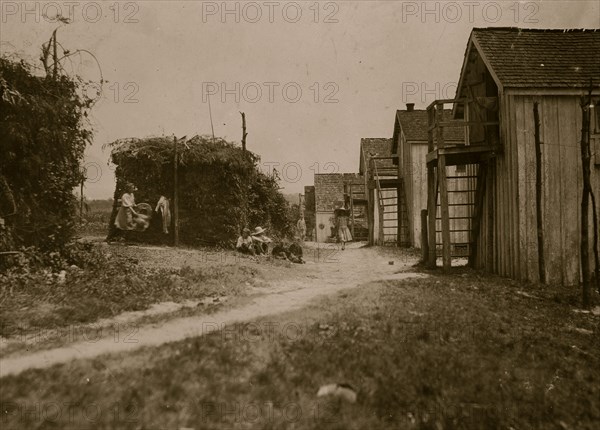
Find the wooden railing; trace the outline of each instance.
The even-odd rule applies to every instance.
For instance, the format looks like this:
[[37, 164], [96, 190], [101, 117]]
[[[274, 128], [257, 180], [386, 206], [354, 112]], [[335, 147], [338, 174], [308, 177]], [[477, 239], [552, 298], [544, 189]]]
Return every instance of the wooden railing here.
[[[446, 137], [444, 134], [444, 129], [450, 127], [464, 127], [464, 145], [470, 145], [470, 141], [469, 128], [473, 126], [480, 126], [487, 130], [487, 127], [495, 127], [499, 126], [499, 121], [491, 121], [487, 120], [487, 112], [493, 112], [498, 110], [498, 97], [475, 97], [471, 98], [443, 99], [433, 101], [427, 108], [428, 122], [428, 153], [438, 149], [443, 149], [446, 145]], [[452, 104], [455, 111], [459, 106], [463, 105], [464, 117], [462, 120], [444, 119], [444, 105]]]

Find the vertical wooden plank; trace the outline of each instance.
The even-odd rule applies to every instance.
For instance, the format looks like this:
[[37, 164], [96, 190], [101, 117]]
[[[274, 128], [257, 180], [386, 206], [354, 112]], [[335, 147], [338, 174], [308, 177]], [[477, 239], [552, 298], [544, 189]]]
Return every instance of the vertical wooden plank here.
[[503, 276], [508, 276], [507, 269], [507, 257], [508, 251], [506, 247], [506, 238], [509, 233], [506, 224], [506, 181], [506, 160], [507, 154], [501, 153], [498, 157], [497, 169], [498, 191], [498, 200], [497, 211], [499, 223], [499, 230], [497, 236], [497, 240], [500, 250], [498, 255], [499, 259], [500, 269], [499, 273]]
[[[505, 234], [504, 233], [507, 253], [507, 276], [514, 278], [515, 273], [513, 261], [514, 257], [513, 239], [515, 235], [512, 224], [512, 200], [513, 196], [512, 183], [512, 148], [508, 147], [506, 151], [503, 151], [504, 157], [504, 164], [505, 168], [503, 174], [505, 185], [505, 217], [506, 221]], [[503, 114], [502, 110], [507, 107], [500, 100], [499, 115]]]
[[441, 220], [442, 240], [442, 245], [443, 265], [444, 269], [449, 269], [451, 266], [451, 254], [450, 231], [449, 209], [448, 204], [448, 195], [446, 171], [445, 155], [439, 155], [438, 160], [438, 179], [440, 195]]
[[[442, 235], [442, 246], [443, 266], [445, 270], [451, 268], [451, 254], [450, 231], [450, 226], [448, 200], [448, 184], [447, 180], [445, 155], [441, 154], [438, 157], [437, 176], [438, 180], [440, 195], [441, 225]], [[444, 104], [436, 105], [437, 133], [437, 148], [442, 150], [445, 146], [444, 135], [444, 127], [439, 125], [443, 120], [443, 112]]]
[[[559, 113], [557, 124], [558, 139], [560, 143], [562, 162], [560, 166], [562, 179], [561, 184], [561, 199], [564, 203], [562, 207], [561, 220], [562, 227], [563, 271], [563, 280], [566, 285], [578, 285], [580, 278], [579, 245], [580, 237], [579, 233], [581, 193], [582, 184], [578, 182], [581, 177], [581, 167], [579, 141], [581, 125], [579, 98], [566, 96], [558, 98], [558, 109]], [[597, 201], [599, 192], [595, 191]], [[600, 190], [599, 186], [596, 190]]]
[[524, 119], [522, 113], [522, 98], [513, 96], [509, 96], [512, 101], [511, 105], [515, 120], [509, 131], [511, 140], [513, 140], [513, 145], [517, 155], [517, 169], [518, 191], [517, 209], [519, 221], [518, 225], [519, 233], [519, 241], [518, 245], [521, 257], [520, 262], [520, 279], [531, 280], [529, 273], [529, 245], [527, 239], [527, 213], [528, 201], [527, 194], [528, 182], [530, 173], [528, 167], [528, 154], [525, 147], [525, 143], [522, 137], [523, 123]]
[[487, 260], [486, 259], [487, 254], [488, 232], [488, 200], [488, 194], [492, 193], [488, 187], [489, 183], [489, 179], [487, 179], [491, 173], [489, 170], [489, 161], [488, 164], [488, 171], [486, 179], [486, 193], [484, 194], [483, 205], [482, 221], [481, 234], [481, 245], [478, 251], [479, 256], [479, 260], [477, 264], [477, 268], [485, 268]]
[[471, 248], [469, 258], [469, 265], [474, 268], [475, 265], [475, 256], [478, 249], [481, 225], [481, 219], [483, 208], [484, 195], [485, 191], [486, 167], [484, 163], [479, 165], [479, 173], [478, 171], [476, 194], [472, 216], [474, 217], [469, 238], [471, 242]]
[[524, 207], [524, 214], [525, 236], [527, 257], [526, 258], [528, 279], [535, 283], [539, 281], [537, 266], [538, 268], [537, 249], [536, 224], [535, 205], [531, 203], [535, 201], [535, 147], [533, 139], [532, 115], [533, 97], [529, 96], [519, 96], [519, 109], [516, 115], [521, 118], [519, 131], [521, 130], [519, 134], [520, 144], [526, 157], [526, 164], [525, 199], [521, 203]]
[[521, 279], [519, 238], [518, 215], [518, 153], [514, 142], [511, 138], [511, 126], [514, 127], [516, 123], [516, 118], [514, 115], [513, 102], [512, 98], [504, 97], [502, 101], [502, 108], [501, 115], [510, 120], [505, 122], [501, 130], [501, 138], [504, 142], [505, 147], [508, 151], [509, 155], [509, 161], [510, 171], [509, 178], [510, 190], [509, 194], [510, 204], [510, 219], [511, 239], [510, 243], [512, 260], [511, 261], [511, 276], [516, 279]]
[[402, 225], [402, 213], [401, 215], [402, 207], [402, 203], [401, 199], [402, 193], [402, 183], [400, 177], [398, 177], [398, 182], [396, 190], [396, 201], [395, 199], [396, 205], [396, 238], [397, 246], [400, 246], [402, 240], [401, 233], [403, 229], [401, 223]]
[[513, 206], [512, 217], [513, 240], [512, 244], [514, 251], [514, 259], [513, 263], [514, 267], [515, 279], [523, 280], [523, 274], [521, 267], [522, 254], [520, 245], [521, 241], [519, 223], [519, 175], [520, 171], [519, 158], [519, 154], [516, 139], [513, 138], [512, 130], [516, 122], [514, 107], [512, 98], [505, 100], [506, 104], [503, 116], [509, 120], [505, 124], [503, 140], [504, 139], [510, 147], [512, 162], [512, 173], [511, 177], [512, 187], [512, 202]]
[[421, 212], [421, 241], [422, 261], [425, 262], [428, 260], [429, 256], [428, 235], [427, 224], [427, 209], [423, 209]]
[[513, 262], [515, 278], [521, 280], [527, 279], [527, 258], [524, 231], [522, 224], [525, 202], [521, 200], [524, 193], [525, 175], [527, 174], [525, 162], [525, 155], [520, 144], [518, 130], [523, 126], [519, 123], [523, 121], [517, 113], [519, 105], [514, 96], [506, 96], [506, 103], [507, 105], [505, 113], [511, 122], [505, 126], [505, 144], [510, 148], [512, 160], [511, 161], [511, 178], [512, 186], [511, 193], [513, 238], [512, 242], [513, 252]]
[[495, 247], [495, 242], [494, 231], [495, 233], [494, 217], [496, 193], [495, 194], [496, 189], [495, 184], [497, 180], [496, 173], [496, 164], [495, 159], [490, 162], [487, 178], [488, 183], [486, 187], [487, 193], [487, 237], [486, 265], [488, 272], [497, 273], [497, 261]]
[[544, 199], [545, 199], [543, 215], [544, 243], [544, 253], [546, 261], [546, 282], [553, 284], [563, 284], [563, 252], [561, 240], [561, 219], [562, 205], [560, 191], [561, 173], [561, 164], [565, 161], [561, 159], [560, 146], [558, 139], [558, 132], [556, 128], [558, 121], [557, 97], [553, 96], [538, 97], [540, 104], [541, 136], [542, 141], [543, 179]]
[[375, 216], [373, 199], [374, 195], [374, 191], [371, 187], [370, 181], [368, 181], [367, 186], [367, 191], [368, 199], [367, 203], [368, 207], [368, 225], [369, 245], [375, 245], [374, 220]]
[[428, 198], [428, 206], [427, 210], [428, 218], [428, 229], [429, 251], [428, 267], [432, 268], [436, 267], [437, 254], [436, 247], [436, 215], [437, 187], [434, 168], [433, 165], [429, 165], [427, 170]]
[[[429, 252], [428, 267], [432, 268], [436, 267], [437, 254], [436, 239], [437, 236], [436, 231], [437, 181], [433, 164], [427, 165], [427, 182], [428, 188], [427, 192], [428, 202], [428, 223], [429, 245]], [[435, 122], [434, 111], [433, 106], [427, 108], [428, 126], [428, 153], [432, 152], [434, 149], [434, 139], [432, 127]]]
[[[427, 172], [426, 156], [427, 154], [427, 145], [421, 143], [417, 144], [416, 143], [411, 145], [411, 152], [412, 156], [410, 166], [408, 167], [413, 173], [412, 181], [411, 185], [413, 198], [411, 204], [413, 209], [412, 226], [412, 234], [416, 242], [419, 235], [419, 227], [420, 221], [416, 216], [420, 211], [422, 209], [428, 208]], [[428, 231], [431, 235], [431, 230]]]
[[516, 123], [514, 108], [513, 97], [509, 98], [505, 98], [504, 103], [505, 104], [503, 112], [504, 118], [510, 118], [510, 123], [505, 122], [502, 134], [502, 138], [506, 143], [509, 148], [511, 160], [511, 174], [510, 178], [511, 188], [511, 223], [512, 239], [511, 246], [513, 250], [513, 276], [520, 281], [523, 277], [521, 270], [521, 259], [519, 229], [519, 212], [518, 208], [519, 196], [519, 173], [518, 152], [515, 141], [512, 137], [511, 132]]
[[538, 276], [542, 284], [546, 284], [545, 261], [545, 256], [543, 251], [544, 247], [544, 239], [543, 218], [541, 200], [542, 190], [544, 186], [542, 179], [542, 169], [544, 169], [544, 165], [542, 163], [542, 155], [540, 129], [540, 122], [539, 103], [535, 100], [533, 104], [534, 124], [534, 136], [536, 156], [536, 213], [537, 233], [538, 255]]
[[501, 276], [506, 276], [506, 261], [505, 238], [506, 231], [505, 224], [505, 198], [504, 189], [505, 183], [504, 179], [505, 165], [504, 160], [506, 156], [502, 153], [497, 156], [496, 171], [496, 199], [497, 203], [494, 208], [496, 224], [495, 234], [496, 250], [497, 271]]

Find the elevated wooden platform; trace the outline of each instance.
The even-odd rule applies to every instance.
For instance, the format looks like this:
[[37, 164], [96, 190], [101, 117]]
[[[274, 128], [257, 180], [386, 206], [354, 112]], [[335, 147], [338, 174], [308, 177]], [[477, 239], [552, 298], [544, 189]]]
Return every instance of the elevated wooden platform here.
[[[402, 180], [398, 178], [386, 178], [382, 179], [379, 179], [379, 187], [382, 189], [392, 189], [396, 188], [400, 186], [402, 182]], [[368, 181], [368, 185], [369, 189], [377, 189], [377, 181], [373, 179]]]
[[477, 164], [488, 160], [496, 156], [497, 152], [501, 149], [499, 145], [470, 145], [468, 146], [447, 146], [443, 148], [438, 148], [430, 152], [426, 156], [426, 163], [429, 164], [437, 165], [440, 156], [445, 156], [445, 166], [458, 165]]
[[[424, 251], [429, 267], [435, 268], [440, 244], [444, 269], [451, 268], [451, 258], [460, 251], [469, 255], [470, 262], [474, 261], [479, 238], [480, 225], [485, 192], [488, 163], [501, 149], [499, 138], [499, 123], [497, 113], [498, 99], [493, 97], [476, 97], [478, 98], [436, 100], [427, 108], [428, 118], [428, 154], [426, 155], [428, 196], [427, 211], [422, 222], [426, 226], [424, 242], [428, 247]], [[465, 145], [445, 145], [444, 129], [451, 127], [465, 127]], [[464, 120], [443, 121], [444, 104], [464, 105]], [[465, 166], [473, 165], [470, 175], [448, 174], [447, 166]], [[477, 142], [486, 142], [470, 145], [472, 127], [480, 128]], [[449, 181], [458, 181], [453, 190], [449, 186]], [[436, 240], [439, 233], [442, 241]], [[473, 122], [470, 118], [478, 119]], [[462, 198], [455, 197], [462, 194]]]

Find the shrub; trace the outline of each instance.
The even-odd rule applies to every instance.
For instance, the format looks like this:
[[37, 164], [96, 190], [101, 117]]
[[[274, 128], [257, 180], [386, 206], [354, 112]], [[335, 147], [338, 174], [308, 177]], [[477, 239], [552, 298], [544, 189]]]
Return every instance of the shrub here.
[[0, 217], [7, 219], [1, 232], [0, 250], [33, 245], [48, 250], [57, 249], [67, 242], [73, 233], [75, 200], [72, 190], [82, 179], [80, 167], [86, 145], [91, 139], [92, 133], [86, 123], [87, 111], [91, 106], [92, 101], [81, 94], [79, 82], [67, 76], [34, 76], [31, 67], [24, 62], [16, 62], [0, 57], [0, 160]]

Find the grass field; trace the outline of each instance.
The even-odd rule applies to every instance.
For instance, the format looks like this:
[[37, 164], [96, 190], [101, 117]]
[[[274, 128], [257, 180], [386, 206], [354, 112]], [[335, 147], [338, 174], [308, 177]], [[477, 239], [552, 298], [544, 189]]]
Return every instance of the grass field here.
[[[590, 313], [574, 312], [570, 304], [576, 301], [577, 292], [528, 289], [525, 294], [520, 284], [500, 278], [485, 278], [471, 272], [415, 280], [374, 282], [321, 300], [302, 311], [227, 328], [223, 331], [130, 354], [105, 356], [3, 379], [0, 400], [4, 407], [4, 428], [243, 429], [578, 429], [596, 429], [600, 418], [600, 318]], [[320, 386], [329, 383], [346, 383], [356, 388], [358, 395], [356, 404], [315, 396]]]
[[106, 200], [93, 200], [86, 202], [83, 213], [83, 217], [79, 221], [77, 232], [79, 235], [86, 236], [107, 236], [113, 202], [111, 198]]

